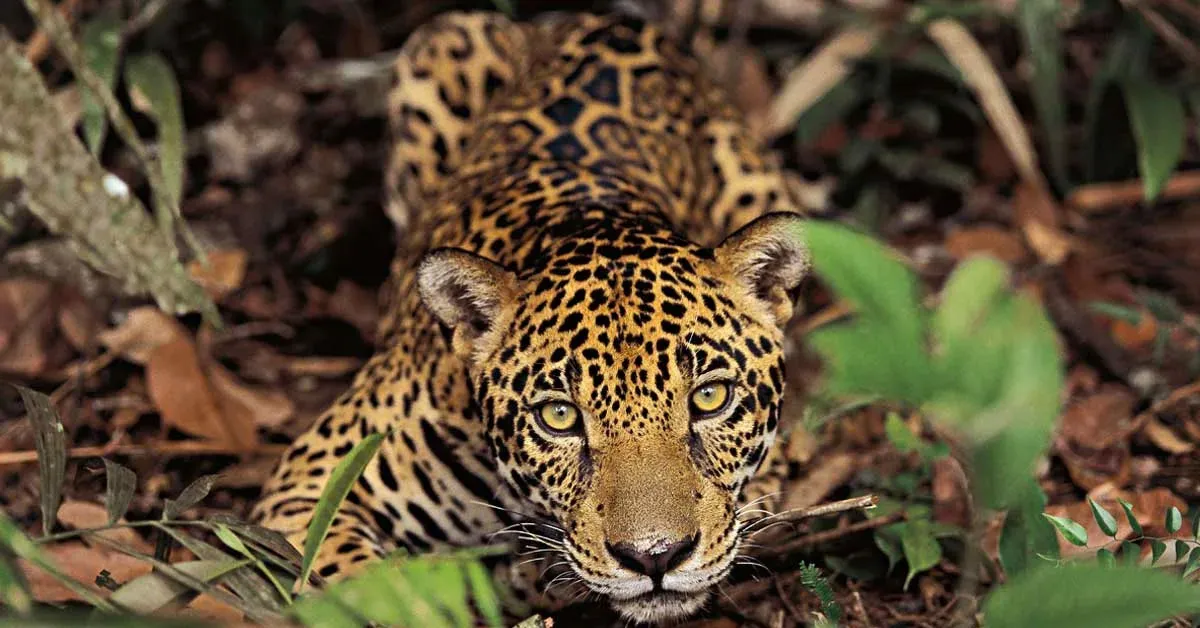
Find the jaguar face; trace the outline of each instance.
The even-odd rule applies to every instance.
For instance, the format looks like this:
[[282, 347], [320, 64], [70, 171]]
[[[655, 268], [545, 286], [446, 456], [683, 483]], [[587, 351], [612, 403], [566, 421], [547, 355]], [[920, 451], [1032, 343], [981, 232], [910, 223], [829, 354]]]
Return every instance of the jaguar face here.
[[792, 313], [787, 291], [797, 285], [808, 268], [797, 215], [766, 215], [711, 250], [676, 239], [625, 234], [620, 241], [601, 244], [585, 237], [565, 238], [536, 270], [518, 276], [474, 255], [449, 249], [432, 253], [421, 267], [419, 281], [427, 304], [453, 331], [453, 344], [467, 360], [498, 472], [520, 496], [561, 529], [561, 538], [546, 539], [551, 563], [567, 569], [555, 582], [581, 584], [604, 597], [627, 619], [650, 623], [695, 613], [733, 566], [740, 540], [736, 507], [742, 488], [762, 462], [777, 430], [784, 383], [781, 326]]

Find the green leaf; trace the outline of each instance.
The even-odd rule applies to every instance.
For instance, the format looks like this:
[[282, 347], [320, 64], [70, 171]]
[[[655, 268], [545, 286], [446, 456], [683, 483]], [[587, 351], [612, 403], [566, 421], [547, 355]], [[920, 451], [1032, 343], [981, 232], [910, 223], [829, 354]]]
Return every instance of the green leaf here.
[[1006, 514], [999, 542], [999, 555], [1001, 564], [1009, 579], [1044, 562], [1039, 556], [1058, 558], [1059, 548], [1055, 533], [1055, 529], [1042, 515], [1046, 505], [1046, 497], [1037, 482], [1029, 479], [1012, 507]]
[[[1026, 480], [1032, 476], [1036, 462], [1046, 453], [1061, 403], [1060, 392], [1064, 378], [1062, 356], [1058, 348], [1056, 331], [1039, 305], [1027, 297], [1022, 296], [1011, 299], [1011, 315], [981, 333], [980, 345], [986, 345], [999, 337], [1008, 344], [1003, 362], [1000, 393], [990, 405], [967, 415], [962, 430], [971, 447], [972, 477], [979, 502], [988, 508], [1007, 509], [1018, 495]], [[936, 412], [941, 399], [930, 407]], [[989, 336], [998, 331], [1003, 333], [997, 337]], [[951, 397], [950, 401], [965, 401]]]
[[228, 547], [252, 562], [267, 580], [271, 582], [282, 599], [290, 604], [292, 600], [290, 593], [275, 577], [272, 572], [257, 555], [255, 555], [229, 527], [218, 523], [213, 531], [219, 539]]
[[1044, 133], [1050, 173], [1060, 188], [1068, 188], [1067, 171], [1066, 108], [1063, 97], [1063, 48], [1059, 17], [1062, 10], [1059, 0], [1020, 0], [1017, 5], [1016, 16], [1032, 66], [1031, 79], [1031, 89], [1035, 107]]
[[466, 576], [472, 597], [484, 620], [491, 626], [496, 627], [503, 626], [503, 617], [499, 599], [494, 588], [494, 584], [491, 576], [479, 562], [471, 561], [465, 565]]
[[1124, 83], [1124, 94], [1129, 111], [1133, 131], [1138, 144], [1138, 161], [1144, 189], [1144, 199], [1149, 203], [1155, 200], [1181, 159], [1187, 134], [1184, 108], [1179, 94], [1154, 83], [1140, 79], [1133, 79]]
[[1120, 320], [1135, 326], [1140, 324], [1142, 319], [1142, 314], [1140, 311], [1127, 306], [1109, 302], [1096, 301], [1087, 303], [1088, 309], [1117, 320]]
[[1190, 518], [1192, 538], [1195, 539], [1200, 540], [1200, 507], [1191, 511]]
[[1120, 546], [1121, 552], [1122, 564], [1129, 566], [1134, 566], [1136, 565], [1141, 553], [1141, 547], [1129, 541], [1122, 541]]
[[1166, 543], [1160, 540], [1155, 539], [1151, 541], [1152, 557], [1151, 566], [1155, 565], [1167, 549]]
[[929, 521], [924, 519], [917, 519], [908, 522], [901, 532], [901, 545], [909, 567], [904, 586], [907, 589], [912, 577], [935, 566], [942, 559], [942, 548], [930, 528]]
[[1184, 578], [1186, 578], [1198, 569], [1200, 569], [1200, 547], [1193, 548], [1188, 556], [1182, 576]]
[[1171, 506], [1168, 510], [1165, 517], [1165, 527], [1169, 533], [1175, 533], [1182, 527], [1182, 515], [1179, 509], [1175, 506]]
[[900, 537], [899, 532], [906, 524], [900, 523], [877, 530], [873, 537], [874, 543], [878, 547], [888, 560], [888, 574], [903, 558], [903, 550], [900, 544]]
[[297, 584], [297, 588], [303, 588], [307, 582], [317, 552], [327, 533], [340, 506], [380, 447], [383, 441], [384, 435], [380, 433], [373, 433], [359, 441], [347, 455], [340, 461], [331, 474], [316, 505], [306, 533], [301, 573]]
[[1078, 563], [1051, 569], [1037, 569], [1025, 572], [991, 594], [983, 606], [985, 622], [989, 628], [1026, 628], [1034, 626], [1086, 626], [1090, 628], [1127, 628], [1147, 626], [1175, 615], [1200, 610], [1200, 597], [1195, 586], [1167, 573], [1139, 568], [1121, 567], [1104, 568], [1094, 564]]
[[[1084, 151], [1083, 160], [1086, 181], [1093, 181], [1115, 175], [1115, 169], [1110, 165], [1101, 162], [1102, 158], [1109, 158], [1113, 148], [1112, 132], [1106, 132], [1105, 127], [1113, 122], [1111, 118], [1104, 118], [1101, 114], [1117, 114], [1116, 107], [1106, 106], [1116, 101], [1117, 85], [1123, 80], [1144, 75], [1148, 70], [1149, 55], [1155, 44], [1155, 34], [1142, 18], [1130, 12], [1126, 12], [1106, 41], [1104, 58], [1091, 80], [1084, 112], [1083, 137]], [[1119, 133], [1118, 146], [1134, 149], [1133, 140], [1127, 133]]]
[[106, 474], [106, 485], [105, 502], [109, 525], [116, 523], [126, 512], [135, 492], [137, 480], [136, 475], [133, 471], [117, 463], [104, 459]]
[[218, 476], [214, 474], [200, 477], [183, 490], [175, 500], [168, 499], [164, 500], [164, 506], [162, 520], [166, 521], [176, 519], [179, 514], [196, 505], [206, 497], [211, 490]]
[[854, 395], [864, 391], [911, 403], [923, 403], [931, 384], [925, 341], [925, 322], [917, 298], [917, 286], [913, 273], [878, 241], [836, 224], [810, 220], [804, 224], [805, 238], [812, 253], [814, 269], [836, 294], [857, 311], [851, 322], [823, 328], [810, 335], [810, 344], [823, 356], [828, 372], [828, 385], [831, 393]]
[[13, 385], [20, 395], [28, 418], [34, 429], [40, 479], [42, 523], [43, 534], [49, 534], [56, 520], [58, 508], [61, 501], [62, 489], [65, 478], [66, 456], [66, 440], [63, 426], [50, 400], [46, 395], [20, 385]]
[[[112, 90], [115, 82], [121, 39], [122, 20], [116, 11], [102, 9], [90, 20], [83, 25], [81, 35], [81, 43], [86, 64], [101, 81], [107, 90]], [[81, 97], [81, 117], [85, 142], [94, 156], [98, 155], [107, 130], [107, 114], [99, 99], [79, 81], [78, 85]]]
[[185, 128], [178, 84], [173, 70], [161, 55], [150, 53], [130, 58], [126, 64], [125, 73], [130, 86], [130, 94], [133, 105], [148, 115], [155, 121], [158, 133], [158, 159], [167, 188], [167, 196], [176, 207], [179, 203], [182, 195], [186, 148], [185, 143]]
[[901, 453], [910, 453], [922, 450], [922, 442], [896, 413], [889, 412], [885, 421], [885, 433], [890, 443]]
[[1174, 544], [1175, 554], [1175, 563], [1182, 562], [1189, 553], [1191, 547], [1184, 541], [1180, 539], [1176, 539]]
[[[161, 572], [156, 571], [138, 577], [128, 582], [112, 593], [110, 600], [135, 613], [142, 614], [151, 614], [170, 604], [185, 594], [195, 590], [191, 587]], [[173, 563], [173, 567], [194, 578], [203, 582], [214, 581], [244, 565], [246, 561], [228, 560], [202, 560]]]
[[1051, 515], [1047, 513], [1042, 514], [1059, 532], [1065, 540], [1074, 545], [1082, 547], [1087, 546], [1088, 541], [1086, 529], [1081, 525], [1067, 518]]
[[948, 278], [940, 296], [940, 303], [931, 320], [932, 331], [939, 345], [946, 349], [971, 340], [981, 321], [994, 307], [999, 300], [1006, 298], [1005, 290], [1009, 281], [1009, 272], [1006, 265], [991, 257], [972, 257], [959, 265]]
[[1096, 554], [1097, 562], [1101, 567], [1110, 568], [1116, 565], [1115, 557], [1111, 551], [1107, 549], [1099, 549]]
[[0, 547], [0, 605], [11, 609], [20, 615], [26, 615], [33, 609], [33, 599], [26, 580], [12, 555]]
[[1131, 528], [1134, 537], [1137, 538], [1144, 536], [1144, 532], [1142, 527], [1132, 510], [1132, 505], [1128, 502], [1124, 500], [1118, 500], [1125, 514], [1125, 516]]
[[1117, 524], [1115, 518], [1105, 509], [1089, 497], [1088, 500], [1094, 518], [1097, 524], [1103, 533], [1115, 539], [1117, 531]]

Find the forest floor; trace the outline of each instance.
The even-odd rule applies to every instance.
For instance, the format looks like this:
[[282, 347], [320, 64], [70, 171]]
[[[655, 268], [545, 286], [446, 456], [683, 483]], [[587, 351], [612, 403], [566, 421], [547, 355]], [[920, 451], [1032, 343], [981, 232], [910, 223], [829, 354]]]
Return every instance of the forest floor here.
[[[219, 474], [208, 497], [184, 516], [245, 515], [282, 450], [341, 392], [374, 349], [378, 291], [387, 274], [395, 238], [381, 205], [387, 134], [380, 85], [355, 78], [347, 60], [370, 59], [397, 48], [414, 28], [445, 7], [440, 2], [328, 2], [188, 2], [157, 35], [132, 39], [131, 47], [157, 47], [176, 70], [189, 134], [182, 213], [210, 248], [211, 267], [190, 269], [218, 305], [226, 327], [214, 331], [193, 315], [171, 318], [143, 299], [127, 298], [85, 269], [30, 216], [0, 234], [0, 378], [50, 394], [67, 430], [70, 460], [59, 525], [66, 528], [104, 525], [105, 457], [131, 468], [139, 479], [127, 520], [155, 519], [165, 503], [200, 476]], [[1067, 366], [1061, 421], [1037, 477], [1049, 499], [1048, 512], [1089, 524], [1098, 539], [1087, 497], [1119, 513], [1118, 499], [1129, 501], [1148, 535], [1170, 538], [1160, 513], [1200, 503], [1200, 169], [1195, 117], [1170, 195], [1153, 205], [1143, 205], [1131, 133], [1109, 129], [1100, 138], [1078, 121], [1104, 50], [1105, 25], [1084, 24], [1065, 34], [1069, 55], [1064, 77], [1070, 142], [1121, 155], [1097, 166], [1112, 184], [1044, 197], [1031, 187], [972, 96], [918, 38], [855, 67], [846, 106], [773, 132], [772, 146], [796, 173], [796, 190], [826, 208], [820, 217], [856, 221], [903, 253], [933, 295], [958, 260], [987, 253], [1008, 264], [1017, 286], [1041, 300], [1056, 325]], [[725, 587], [708, 615], [689, 626], [800, 626], [821, 604], [799, 584], [794, 565], [803, 558], [830, 574], [845, 626], [941, 626], [970, 605], [959, 604], [956, 538], [948, 533], [932, 563], [908, 580], [905, 553], [886, 527], [917, 516], [951, 529], [968, 525], [968, 502], [959, 465], [946, 456], [930, 462], [900, 448], [886, 428], [887, 407], [839, 407], [834, 400], [794, 395], [789, 420], [812, 430], [800, 443], [810, 460], [787, 499], [796, 507], [872, 492], [886, 507], [868, 518], [857, 512], [799, 525], [792, 535], [808, 541]], [[705, 62], [728, 79], [749, 117], [760, 125], [788, 94], [781, 87], [827, 35], [779, 21], [724, 24], [718, 33], [736, 42]], [[18, 396], [0, 386], [0, 506], [27, 531], [40, 528], [35, 439]], [[1028, 69], [1016, 30], [999, 20], [981, 20], [975, 32], [1038, 142]], [[146, 564], [76, 540], [50, 549], [71, 574], [89, 583], [104, 569], [119, 582], [148, 571]], [[815, 281], [794, 324], [796, 337], [842, 314]], [[145, 187], [127, 151], [111, 140], [99, 157], [135, 189]], [[818, 388], [819, 363], [802, 354], [790, 373], [798, 391]], [[71, 603], [76, 595], [47, 578], [31, 581], [40, 602]], [[29, 19], [5, 8], [0, 23], [23, 42], [34, 35]], [[38, 60], [51, 86], [70, 84], [49, 51]], [[200, 615], [232, 621], [237, 613], [211, 600], [192, 608]], [[996, 562], [999, 519], [992, 521], [985, 553]], [[152, 539], [131, 532], [127, 541], [152, 553]], [[521, 2], [521, 16], [533, 15], [546, 3]], [[85, 15], [102, 1], [74, 2]], [[997, 570], [984, 569], [983, 585], [994, 583]], [[1118, 541], [1133, 534], [1122, 520]], [[1063, 542], [1064, 557], [1081, 550]]]

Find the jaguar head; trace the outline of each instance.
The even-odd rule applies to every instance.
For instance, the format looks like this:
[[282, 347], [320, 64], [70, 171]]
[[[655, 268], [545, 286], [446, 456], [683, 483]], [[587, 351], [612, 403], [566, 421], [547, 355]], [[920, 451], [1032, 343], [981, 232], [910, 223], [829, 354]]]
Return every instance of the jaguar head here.
[[777, 431], [784, 386], [782, 328], [793, 312], [789, 293], [808, 272], [808, 256], [802, 241], [802, 218], [793, 214], [769, 214], [740, 229], [715, 248], [703, 247], [672, 236], [624, 231], [608, 240], [585, 232], [559, 240], [537, 263], [514, 271], [463, 250], [443, 249], [429, 253], [419, 268], [418, 283], [425, 303], [451, 331], [451, 344], [468, 365], [494, 460], [504, 480], [562, 533], [546, 541], [552, 563], [560, 562], [570, 570], [559, 582], [580, 584], [604, 596], [627, 619], [649, 623], [689, 615], [704, 605], [712, 588], [730, 572], [741, 545], [741, 523], [735, 513], [742, 490], [763, 461]]

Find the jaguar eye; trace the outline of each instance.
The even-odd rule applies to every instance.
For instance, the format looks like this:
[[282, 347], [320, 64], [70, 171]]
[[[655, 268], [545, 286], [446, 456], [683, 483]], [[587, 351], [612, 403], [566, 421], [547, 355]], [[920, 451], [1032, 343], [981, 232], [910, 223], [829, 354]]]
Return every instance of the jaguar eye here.
[[725, 409], [731, 399], [731, 388], [728, 382], [710, 382], [697, 388], [691, 393], [690, 400], [691, 410], [694, 415], [703, 416], [708, 416], [716, 414]]
[[566, 402], [555, 401], [541, 404], [534, 410], [539, 421], [547, 430], [557, 433], [571, 432], [575, 429], [579, 421], [579, 410], [573, 405]]

